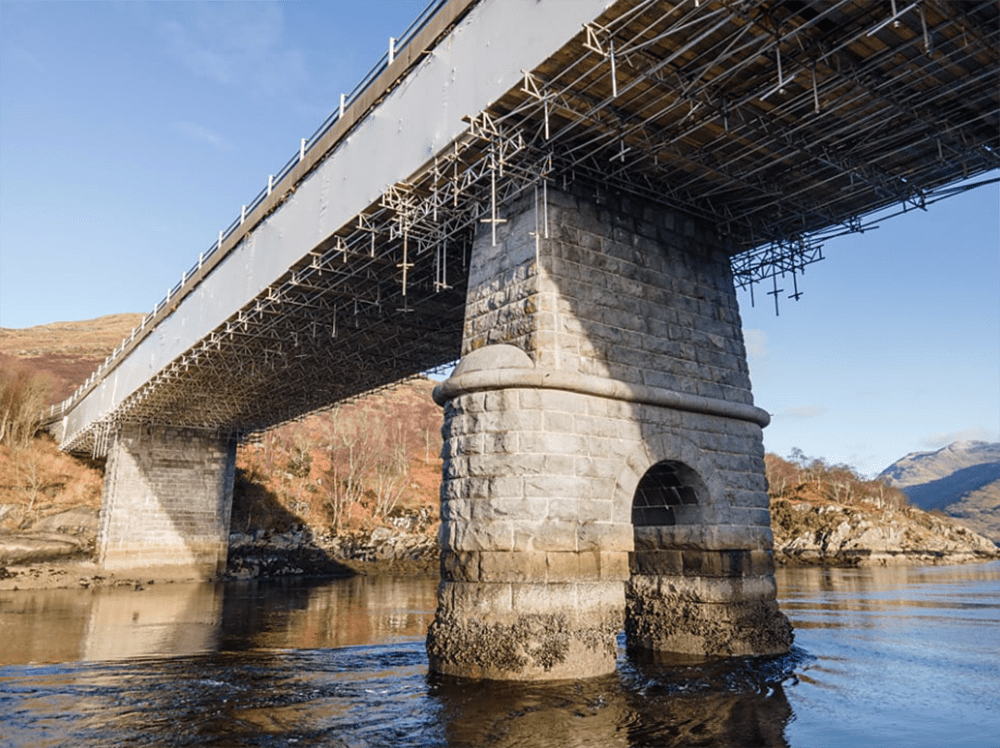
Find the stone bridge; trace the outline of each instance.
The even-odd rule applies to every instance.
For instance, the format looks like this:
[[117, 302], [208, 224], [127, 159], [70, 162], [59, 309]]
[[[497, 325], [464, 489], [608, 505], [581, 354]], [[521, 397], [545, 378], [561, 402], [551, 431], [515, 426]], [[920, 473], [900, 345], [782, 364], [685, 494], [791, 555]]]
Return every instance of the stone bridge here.
[[53, 412], [64, 449], [108, 457], [98, 554], [104, 567], [183, 567], [213, 576], [225, 565], [236, 446], [246, 435], [460, 359], [434, 396], [444, 409], [444, 473], [441, 494], [442, 582], [427, 647], [432, 670], [457, 676], [531, 680], [590, 676], [613, 671], [619, 630], [636, 650], [707, 656], [781, 653], [791, 645], [791, 627], [776, 605], [762, 437], [769, 415], [753, 404], [735, 287], [766, 283], [778, 303], [778, 277], [794, 282], [831, 236], [865, 229], [875, 211], [923, 209], [1000, 165], [999, 11], [996, 3], [757, 0], [441, 0], [391, 46], [385, 59], [322, 126], [81, 389]]

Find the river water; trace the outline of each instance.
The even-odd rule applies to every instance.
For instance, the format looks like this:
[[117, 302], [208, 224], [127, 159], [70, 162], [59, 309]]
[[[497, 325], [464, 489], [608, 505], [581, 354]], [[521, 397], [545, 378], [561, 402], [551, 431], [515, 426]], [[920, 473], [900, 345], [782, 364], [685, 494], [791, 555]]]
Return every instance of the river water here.
[[254, 582], [68, 590], [0, 592], [0, 746], [587, 746], [602, 748], [618, 746], [969, 746], [1000, 748], [1000, 562], [979, 565], [874, 569], [779, 569], [780, 604], [796, 627], [796, 645], [790, 656], [696, 663], [638, 661], [620, 649], [618, 674], [591, 680], [530, 685], [454, 681], [428, 675], [423, 637], [435, 608], [435, 579], [357, 578], [321, 582]]

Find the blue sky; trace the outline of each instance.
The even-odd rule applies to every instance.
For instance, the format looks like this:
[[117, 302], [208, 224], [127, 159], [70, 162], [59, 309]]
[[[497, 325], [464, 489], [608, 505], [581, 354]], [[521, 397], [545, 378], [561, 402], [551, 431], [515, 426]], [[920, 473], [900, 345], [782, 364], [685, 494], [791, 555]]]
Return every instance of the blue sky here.
[[[425, 0], [252, 3], [0, 2], [0, 326], [15, 328], [150, 309], [290, 157], [387, 48], [388, 36], [399, 36], [426, 5]], [[776, 317], [770, 297], [740, 295], [756, 402], [774, 415], [765, 435], [766, 448], [785, 456], [793, 448], [873, 474], [910, 451], [935, 449], [957, 439], [1000, 440], [1000, 194], [996, 184], [883, 223], [877, 231], [827, 242], [827, 260], [810, 267], [801, 284], [801, 301], [784, 300]]]

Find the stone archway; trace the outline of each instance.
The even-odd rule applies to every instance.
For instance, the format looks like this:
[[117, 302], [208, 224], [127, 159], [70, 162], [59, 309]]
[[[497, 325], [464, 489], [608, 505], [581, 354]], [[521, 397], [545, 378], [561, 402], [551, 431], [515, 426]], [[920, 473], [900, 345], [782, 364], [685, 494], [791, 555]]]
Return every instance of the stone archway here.
[[631, 511], [631, 521], [634, 528], [701, 524], [700, 510], [707, 502], [707, 489], [697, 473], [682, 462], [664, 460], [653, 465], [641, 478], [635, 490]]
[[[791, 626], [777, 607], [771, 550], [760, 546], [757, 539], [717, 520], [728, 515], [726, 497], [714, 494], [698, 471], [682, 461], [660, 458], [644, 472], [632, 491], [631, 512], [635, 549], [629, 556], [630, 578], [626, 586], [625, 626], [627, 646], [634, 651], [702, 656], [721, 656], [775, 654], [786, 652], [791, 642]], [[683, 451], [704, 464], [708, 460], [689, 442]]]

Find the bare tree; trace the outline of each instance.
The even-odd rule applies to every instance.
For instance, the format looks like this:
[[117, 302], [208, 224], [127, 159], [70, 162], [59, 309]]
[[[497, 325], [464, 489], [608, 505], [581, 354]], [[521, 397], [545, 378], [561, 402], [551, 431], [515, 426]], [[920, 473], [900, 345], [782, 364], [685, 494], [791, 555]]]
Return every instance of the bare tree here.
[[5, 365], [0, 371], [0, 442], [13, 447], [22, 447], [28, 444], [43, 424], [43, 413], [48, 400], [50, 385], [46, 378], [21, 367]]
[[373, 489], [375, 496], [374, 518], [379, 519], [389, 514], [402, 496], [408, 483], [410, 472], [405, 448], [401, 443], [397, 442], [388, 447], [376, 464], [373, 482]]
[[330, 465], [324, 476], [323, 486], [326, 492], [326, 507], [333, 527], [339, 531], [347, 520], [354, 505], [366, 505], [371, 502], [372, 519], [381, 519], [391, 512], [404, 493], [409, 479], [410, 469], [401, 423], [397, 422], [395, 429], [390, 428], [381, 413], [359, 409], [337, 414], [327, 434], [328, 454]]

